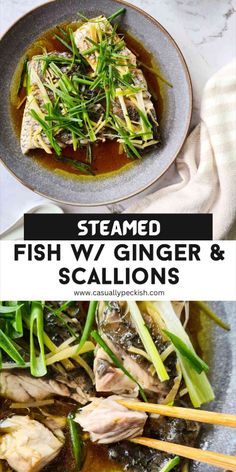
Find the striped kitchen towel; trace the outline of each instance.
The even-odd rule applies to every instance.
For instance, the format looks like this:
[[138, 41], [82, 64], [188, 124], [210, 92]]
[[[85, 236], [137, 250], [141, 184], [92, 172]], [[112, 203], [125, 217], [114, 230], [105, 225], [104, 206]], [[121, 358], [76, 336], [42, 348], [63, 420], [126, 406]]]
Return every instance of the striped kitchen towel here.
[[201, 122], [188, 137], [182, 150], [176, 160], [176, 169], [181, 180], [176, 184], [166, 187], [142, 199], [136, 204], [128, 208], [126, 212], [149, 213], [213, 213], [213, 239], [222, 239], [229, 236], [229, 232], [236, 223], [236, 59], [213, 76], [207, 83], [204, 90], [201, 109]]

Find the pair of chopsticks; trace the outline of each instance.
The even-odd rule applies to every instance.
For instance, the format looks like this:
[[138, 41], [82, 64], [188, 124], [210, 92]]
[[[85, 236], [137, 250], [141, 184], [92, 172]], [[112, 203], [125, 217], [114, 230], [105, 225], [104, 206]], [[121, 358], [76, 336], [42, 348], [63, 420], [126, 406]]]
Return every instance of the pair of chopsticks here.
[[[138, 411], [142, 411], [155, 414], [188, 420], [236, 428], [236, 416], [228, 414], [211, 412], [200, 410], [196, 410], [188, 408], [174, 407], [163, 405], [125, 400], [118, 400], [119, 403], [129, 409]], [[144, 437], [139, 437], [130, 439], [131, 442], [153, 448], [168, 453], [177, 455], [185, 458], [210, 464], [220, 468], [236, 472], [236, 456], [225, 455], [217, 452], [207, 451], [191, 447]]]

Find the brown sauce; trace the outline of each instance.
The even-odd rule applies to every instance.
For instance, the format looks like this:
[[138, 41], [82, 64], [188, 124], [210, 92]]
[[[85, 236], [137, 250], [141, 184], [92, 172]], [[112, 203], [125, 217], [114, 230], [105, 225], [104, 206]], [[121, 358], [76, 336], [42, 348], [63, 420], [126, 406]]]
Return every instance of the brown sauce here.
[[[23, 88], [18, 97], [17, 94], [23, 63], [25, 56], [29, 59], [38, 54], [42, 53], [43, 48], [46, 48], [48, 52], [55, 51], [63, 52], [67, 49], [55, 38], [55, 33], [58, 34], [58, 30], [55, 27], [42, 34], [26, 51], [17, 68], [12, 81], [11, 94], [11, 112], [14, 127], [19, 138], [20, 133], [24, 108], [24, 104], [19, 108], [17, 108], [19, 104], [26, 94]], [[161, 74], [153, 59], [153, 57], [138, 40], [129, 34], [122, 31], [124, 35], [127, 46], [134, 52], [140, 62], [146, 65], [141, 67], [148, 84], [148, 88], [152, 96], [159, 123], [161, 122], [163, 111], [163, 95], [164, 91], [163, 82], [159, 81], [156, 73]], [[134, 164], [120, 148], [119, 143], [108, 141], [106, 143], [93, 144], [93, 161], [91, 169], [98, 176], [111, 174]], [[67, 163], [61, 161], [53, 154], [47, 154], [42, 150], [33, 150], [27, 158], [33, 158], [39, 163], [51, 171], [63, 173], [65, 175], [85, 177], [84, 173], [74, 168]], [[62, 157], [66, 157], [84, 162], [86, 162], [86, 153], [85, 149], [80, 149], [75, 152], [69, 146], [62, 151]], [[60, 25], [65, 29], [71, 27], [74, 31], [79, 25], [78, 21], [73, 23]], [[86, 175], [86, 178], [95, 178], [90, 176]]]

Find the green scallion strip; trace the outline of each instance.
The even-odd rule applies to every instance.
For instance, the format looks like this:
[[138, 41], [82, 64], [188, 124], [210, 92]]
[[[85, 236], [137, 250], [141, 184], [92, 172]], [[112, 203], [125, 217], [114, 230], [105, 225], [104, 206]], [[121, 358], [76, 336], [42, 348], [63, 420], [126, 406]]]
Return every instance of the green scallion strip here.
[[90, 165], [92, 164], [93, 156], [92, 147], [90, 143], [86, 146], [86, 160], [89, 164]]
[[180, 461], [180, 457], [179, 456], [175, 456], [174, 458], [169, 460], [167, 464], [166, 464], [161, 468], [160, 472], [169, 472], [174, 469], [174, 467], [178, 465]]
[[66, 41], [62, 38], [56, 34], [55, 37], [59, 42], [60, 42], [68, 49], [73, 53], [73, 49], [71, 45]]
[[3, 351], [7, 353], [10, 358], [18, 364], [18, 365], [23, 366], [25, 365], [25, 362], [23, 358], [19, 352], [17, 350], [15, 346], [9, 337], [0, 329], [0, 347]]
[[138, 385], [141, 397], [146, 402], [148, 401], [144, 391], [140, 384], [137, 381], [127, 370], [119, 359], [106, 343], [96, 330], [95, 330], [91, 332], [92, 339], [93, 338], [96, 342], [96, 343], [100, 345], [103, 349], [109, 356], [113, 362], [116, 367], [122, 370], [123, 373], [131, 380]]
[[228, 331], [230, 331], [230, 326], [218, 317], [205, 302], [201, 301], [195, 301], [194, 304], [200, 309], [202, 313], [210, 318], [218, 325], [222, 328]]
[[129, 137], [128, 133], [122, 128], [121, 127], [116, 125], [115, 128], [126, 146], [129, 150], [129, 157], [135, 157], [139, 159], [141, 159], [142, 158], [140, 154], [133, 144]]
[[90, 301], [88, 311], [86, 320], [84, 328], [80, 341], [78, 345], [78, 352], [79, 352], [89, 337], [94, 323], [95, 315], [98, 302], [96, 301]]
[[[43, 308], [42, 303], [38, 301], [32, 301], [31, 305], [30, 320], [30, 366], [31, 374], [36, 377], [44, 376], [47, 372], [44, 345], [44, 322], [43, 324], [44, 319]], [[35, 344], [34, 333], [36, 333], [36, 337], [38, 342], [38, 346], [40, 351], [37, 357], [36, 353], [36, 349]]]
[[13, 338], [18, 338], [23, 336], [23, 327], [22, 314], [22, 310], [23, 304], [18, 305], [17, 304], [17, 302], [13, 301], [9, 301], [8, 303], [7, 301], [8, 306], [15, 308], [16, 305], [18, 306], [17, 311], [16, 309], [15, 315], [11, 323], [14, 331], [11, 336]]
[[87, 22], [90, 20], [88, 18], [81, 13], [79, 12], [77, 12], [77, 15], [85, 21]]
[[10, 306], [0, 305], [0, 314], [8, 314], [17, 312], [17, 310], [21, 308], [23, 305], [24, 304], [17, 305], [19, 304], [11, 304]]
[[189, 362], [195, 371], [199, 374], [204, 371], [204, 372], [208, 372], [209, 371], [209, 367], [194, 351], [190, 349], [184, 341], [176, 335], [167, 330], [163, 330], [163, 331], [168, 337], [177, 350], [186, 358], [187, 358]]
[[155, 344], [147, 327], [140, 311], [136, 303], [137, 302], [129, 301], [128, 305], [131, 317], [136, 329], [139, 336], [147, 353], [151, 360], [155, 368], [157, 375], [161, 382], [168, 380], [169, 376]]
[[92, 170], [90, 165], [80, 161], [66, 158], [62, 160], [67, 163], [76, 169], [77, 169], [87, 174], [94, 176], [94, 172]]
[[71, 440], [73, 453], [75, 460], [78, 472], [81, 470], [82, 463], [83, 449], [83, 442], [80, 434], [78, 425], [77, 424], [74, 420], [75, 415], [76, 414], [72, 413], [68, 415], [67, 420], [67, 421], [69, 428]]
[[[198, 374], [192, 367], [192, 366], [186, 357], [180, 353], [178, 349], [174, 347], [175, 351], [176, 352], [185, 383], [192, 403], [195, 408], [199, 408], [204, 403], [211, 402], [214, 398], [214, 393], [205, 373]], [[166, 329], [182, 339], [187, 346], [194, 352], [195, 351], [190, 339], [183, 326], [176, 314], [170, 301], [159, 302], [161, 301], [156, 301], [154, 302], [146, 302], [151, 309], [150, 313], [148, 312], [157, 326], [162, 330], [164, 321]]]
[[138, 65], [142, 67], [140, 68], [144, 68], [155, 75], [163, 82], [171, 88], [173, 88], [173, 85], [161, 75], [158, 72], [155, 68], [148, 66], [144, 63], [140, 61], [138, 61]]
[[75, 76], [74, 79], [75, 82], [82, 84], [89, 85], [91, 86], [93, 84], [93, 80], [82, 78]]
[[6, 320], [10, 321], [9, 320], [13, 321], [15, 317], [16, 316], [12, 313], [7, 313], [3, 314], [0, 314], [0, 319], [7, 321]]
[[57, 25], [56, 27], [59, 32], [65, 37], [68, 39], [69, 36], [67, 31], [62, 28], [61, 26]]
[[98, 47], [94, 45], [94, 46], [90, 48], [85, 50], [86, 51], [82, 51], [82, 55], [84, 56], [89, 55], [93, 53], [97, 50], [98, 50]]
[[35, 111], [36, 110], [31, 110], [30, 113], [32, 116], [41, 126], [51, 145], [55, 151], [57, 155], [61, 155], [61, 149], [55, 138], [53, 137], [52, 130], [47, 124]]
[[111, 96], [110, 89], [107, 87], [105, 87], [106, 101], [106, 112], [105, 116], [106, 120], [108, 120], [110, 115], [111, 98]]
[[19, 95], [21, 90], [24, 85], [25, 81], [25, 77], [27, 73], [27, 69], [28, 57], [26, 57], [23, 62], [22, 72], [21, 75], [19, 84], [17, 92], [17, 95]]
[[114, 19], [123, 14], [126, 12], [126, 8], [122, 8], [120, 9], [111, 15], [107, 18], [109, 22], [113, 21]]

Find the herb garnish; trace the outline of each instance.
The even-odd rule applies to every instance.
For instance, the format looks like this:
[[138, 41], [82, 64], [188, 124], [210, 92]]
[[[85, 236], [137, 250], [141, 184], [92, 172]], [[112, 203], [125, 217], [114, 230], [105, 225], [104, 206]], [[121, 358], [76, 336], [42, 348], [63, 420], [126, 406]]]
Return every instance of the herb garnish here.
[[[55, 37], [67, 51], [63, 53], [56, 52], [43, 54], [35, 57], [33, 62], [39, 62], [37, 69], [30, 61], [28, 68], [29, 79], [32, 73], [34, 80], [43, 99], [39, 101], [38, 106], [29, 106], [29, 112], [34, 119], [41, 127], [41, 137], [44, 141], [46, 150], [49, 145], [55, 152], [60, 159], [63, 154], [62, 150], [64, 146], [72, 145], [74, 151], [81, 147], [87, 147], [86, 163], [71, 159], [63, 158], [73, 167], [92, 175], [92, 155], [91, 144], [108, 139], [116, 139], [123, 147], [129, 158], [134, 159], [140, 159], [142, 149], [157, 143], [153, 126], [158, 126], [155, 117], [155, 112], [147, 88], [146, 82], [141, 70], [137, 68], [136, 59], [133, 53], [127, 49], [124, 39], [117, 32], [117, 24], [112, 25], [111, 21], [124, 13], [126, 9], [122, 8], [106, 19], [102, 16], [89, 20], [80, 15], [86, 22], [81, 26], [85, 28], [82, 45], [71, 28], [65, 29], [57, 27], [58, 33]], [[29, 87], [29, 98], [32, 93], [32, 87]], [[37, 93], [34, 98], [38, 99]]]

